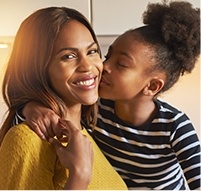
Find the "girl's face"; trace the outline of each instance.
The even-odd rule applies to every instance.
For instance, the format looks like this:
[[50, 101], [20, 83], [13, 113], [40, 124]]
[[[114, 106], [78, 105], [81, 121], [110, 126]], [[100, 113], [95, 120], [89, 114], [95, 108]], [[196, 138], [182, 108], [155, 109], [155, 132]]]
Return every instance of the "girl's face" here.
[[150, 52], [149, 48], [145, 44], [141, 43], [137, 35], [132, 36], [128, 33], [118, 37], [110, 47], [106, 56], [106, 60], [104, 62], [102, 78], [100, 83], [99, 92], [99, 96], [106, 99], [110, 99], [115, 101], [120, 100], [130, 100], [138, 97], [142, 95], [142, 92], [145, 86], [149, 83], [150, 77], [146, 74], [145, 70], [149, 67], [150, 60], [149, 59]]
[[61, 30], [55, 42], [53, 51], [53, 55], [48, 69], [48, 73], [52, 87], [56, 92], [65, 102], [68, 106], [80, 103], [84, 105], [89, 105], [93, 104], [97, 101], [98, 97], [98, 87], [101, 75], [102, 69], [102, 62], [100, 56], [98, 52], [98, 47], [89, 31], [84, 25], [77, 21], [73, 20], [65, 24]]

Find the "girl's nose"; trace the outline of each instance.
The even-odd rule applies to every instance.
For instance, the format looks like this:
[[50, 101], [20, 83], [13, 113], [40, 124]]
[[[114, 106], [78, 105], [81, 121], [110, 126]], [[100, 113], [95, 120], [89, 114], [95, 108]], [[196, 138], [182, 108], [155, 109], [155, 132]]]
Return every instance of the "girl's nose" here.
[[104, 61], [103, 64], [103, 71], [109, 73], [111, 73], [111, 69], [108, 61]]

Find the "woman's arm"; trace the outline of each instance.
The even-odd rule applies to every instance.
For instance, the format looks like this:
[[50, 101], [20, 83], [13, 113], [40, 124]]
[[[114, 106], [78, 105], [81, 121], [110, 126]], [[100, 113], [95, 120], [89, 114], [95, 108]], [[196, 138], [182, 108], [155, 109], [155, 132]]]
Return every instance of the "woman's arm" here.
[[74, 126], [70, 121], [63, 120], [59, 120], [59, 123], [63, 132], [63, 135], [65, 135], [68, 141], [66, 146], [64, 146], [61, 142], [56, 139], [52, 138], [49, 139], [49, 141], [54, 147], [61, 163], [64, 167], [68, 168], [70, 173], [69, 178], [64, 188], [70, 190], [74, 189], [78, 190], [83, 189], [81, 190], [87, 189], [87, 187], [91, 180], [93, 164], [93, 152], [92, 145], [87, 137], [87, 136], [84, 135], [76, 128]]

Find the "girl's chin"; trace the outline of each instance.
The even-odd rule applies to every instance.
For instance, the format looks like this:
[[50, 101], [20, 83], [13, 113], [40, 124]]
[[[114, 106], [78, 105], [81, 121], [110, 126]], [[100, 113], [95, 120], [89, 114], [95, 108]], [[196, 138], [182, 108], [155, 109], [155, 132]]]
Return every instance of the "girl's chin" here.
[[109, 92], [108, 91], [110, 90], [106, 91], [101, 88], [99, 90], [99, 97], [106, 99], [109, 99], [110, 95], [109, 97]]

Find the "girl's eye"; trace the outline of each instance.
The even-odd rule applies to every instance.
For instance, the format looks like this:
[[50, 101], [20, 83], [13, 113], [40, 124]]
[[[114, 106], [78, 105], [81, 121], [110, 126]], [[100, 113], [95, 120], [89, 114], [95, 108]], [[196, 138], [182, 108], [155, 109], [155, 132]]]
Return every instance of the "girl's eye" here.
[[118, 66], [121, 67], [127, 68], [128, 66], [126, 64], [122, 63], [117, 63]]

